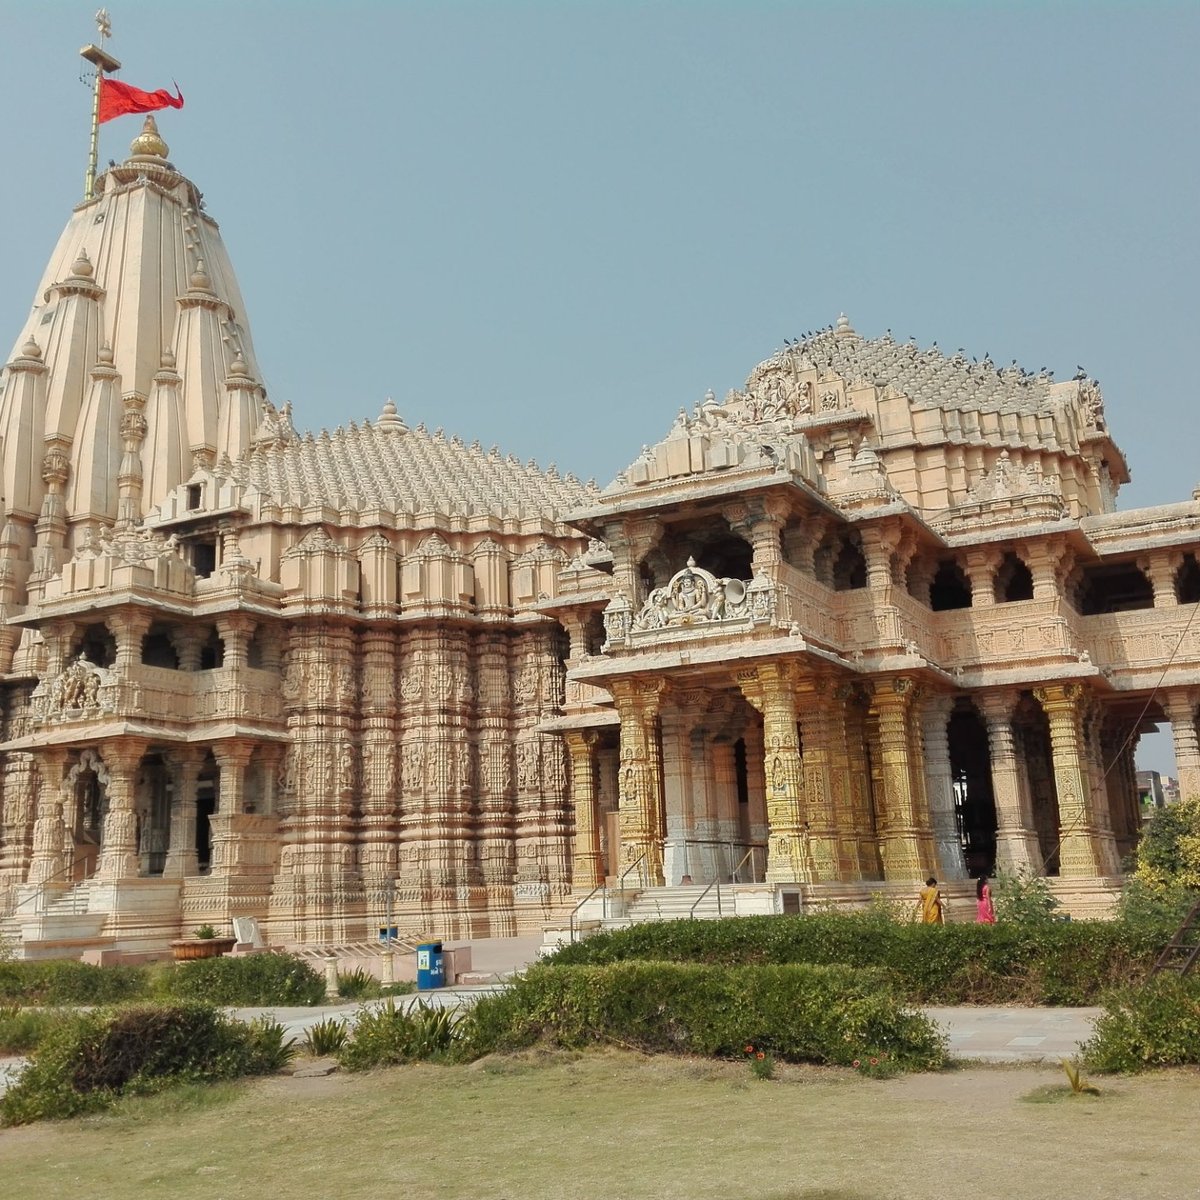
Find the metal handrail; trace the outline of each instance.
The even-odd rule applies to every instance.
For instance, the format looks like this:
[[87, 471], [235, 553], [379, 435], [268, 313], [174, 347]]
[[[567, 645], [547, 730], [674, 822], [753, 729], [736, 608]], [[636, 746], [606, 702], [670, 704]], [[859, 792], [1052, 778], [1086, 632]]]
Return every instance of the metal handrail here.
[[607, 887], [605, 883], [601, 882], [591, 889], [589, 893], [575, 905], [570, 915], [569, 927], [570, 935], [570, 941], [572, 945], [577, 939], [576, 917], [579, 912], [598, 891], [603, 893], [602, 898], [603, 905], [602, 917], [607, 919]]
[[[689, 910], [689, 919], [695, 919], [695, 911], [715, 885], [717, 891], [718, 918], [723, 916], [721, 893], [721, 880], [719, 875], [708, 884]], [[730, 883], [736, 882], [736, 877], [742, 866], [753, 857], [756, 851], [763, 847], [759, 844], [752, 844], [730, 873]]]
[[628, 874], [636, 868], [640, 866], [648, 854], [648, 849], [644, 849], [632, 863], [623, 871], [619, 877], [617, 890], [621, 892], [623, 898], [625, 889], [625, 880]]
[[16, 916], [18, 912], [32, 901], [37, 901], [33, 909], [33, 914], [37, 915], [44, 911], [42, 906], [45, 896], [50, 884], [62, 877], [72, 877], [77, 865], [74, 860], [67, 865], [40, 882], [37, 886], [37, 890], [18, 900], [14, 900], [4, 913], [0, 915], [0, 919]]

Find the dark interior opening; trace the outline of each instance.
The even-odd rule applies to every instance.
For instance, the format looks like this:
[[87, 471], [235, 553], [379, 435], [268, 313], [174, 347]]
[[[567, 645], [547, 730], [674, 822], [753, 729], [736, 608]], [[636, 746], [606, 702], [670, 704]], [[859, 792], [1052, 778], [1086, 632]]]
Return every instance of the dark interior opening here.
[[930, 606], [935, 612], [972, 607], [972, 598], [970, 584], [961, 567], [952, 559], [945, 559], [939, 563], [930, 585]]
[[1078, 592], [1080, 615], [1094, 615], [1150, 608], [1154, 605], [1153, 588], [1145, 573], [1133, 562], [1086, 566], [1083, 570]]
[[1033, 578], [1030, 569], [1024, 561], [1013, 552], [1007, 552], [1004, 557], [995, 575], [995, 598], [997, 603], [1003, 603], [1025, 601], [1033, 598]]

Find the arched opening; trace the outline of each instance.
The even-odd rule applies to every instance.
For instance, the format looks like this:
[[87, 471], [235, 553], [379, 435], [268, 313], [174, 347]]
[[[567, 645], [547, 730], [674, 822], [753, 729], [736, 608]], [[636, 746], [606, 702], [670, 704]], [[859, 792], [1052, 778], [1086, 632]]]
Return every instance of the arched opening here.
[[589, 613], [584, 626], [583, 636], [585, 651], [590, 655], [597, 655], [601, 653], [601, 649], [606, 638], [602, 610], [596, 609]]
[[970, 584], [961, 567], [952, 559], [945, 559], [940, 562], [933, 576], [930, 587], [930, 608], [935, 612], [972, 607], [972, 598]]
[[139, 870], [142, 876], [161, 876], [164, 872], [170, 832], [170, 817], [173, 789], [171, 776], [161, 755], [156, 754], [145, 758], [138, 779], [139, 800], [137, 814]]
[[176, 670], [180, 669], [178, 655], [166, 626], [155, 622], [143, 639], [141, 661], [144, 665]]
[[115, 638], [104, 623], [100, 622], [87, 626], [76, 643], [75, 656], [84, 655], [91, 663], [104, 668], [111, 668], [116, 660], [116, 643]]
[[1134, 562], [1124, 562], [1083, 567], [1077, 592], [1080, 615], [1095, 615], [1150, 608], [1154, 606], [1153, 587], [1145, 574]]
[[1174, 582], [1175, 596], [1178, 604], [1200, 603], [1200, 563], [1194, 553], [1189, 552], [1185, 555], [1183, 560], [1176, 572]]
[[83, 751], [79, 761], [68, 774], [68, 784], [72, 801], [72, 814], [70, 832], [72, 844], [72, 862], [71, 879], [76, 882], [90, 878], [95, 872], [102, 840], [104, 821], [108, 811], [107, 772], [98, 756], [93, 751]]
[[819, 582], [836, 591], [856, 590], [867, 587], [867, 566], [858, 531], [835, 531], [823, 539], [814, 554], [814, 573]]
[[972, 876], [994, 873], [996, 859], [996, 835], [997, 819], [991, 775], [989, 739], [985, 723], [972, 705], [960, 701], [948, 723], [948, 738], [957, 827], [967, 869]]
[[222, 667], [224, 659], [224, 645], [214, 625], [208, 628], [206, 640], [201, 647], [199, 658], [199, 670], [210, 670]]
[[644, 593], [665, 585], [692, 560], [696, 566], [708, 571], [718, 578], [730, 578], [748, 581], [753, 577], [753, 552], [750, 544], [732, 530], [724, 516], [715, 515], [689, 520], [670, 526], [659, 545], [649, 553], [639, 567]]
[[1034, 592], [1033, 578], [1029, 567], [1020, 557], [1011, 551], [1006, 553], [995, 575], [994, 588], [996, 603], [1008, 603], [1032, 600]]

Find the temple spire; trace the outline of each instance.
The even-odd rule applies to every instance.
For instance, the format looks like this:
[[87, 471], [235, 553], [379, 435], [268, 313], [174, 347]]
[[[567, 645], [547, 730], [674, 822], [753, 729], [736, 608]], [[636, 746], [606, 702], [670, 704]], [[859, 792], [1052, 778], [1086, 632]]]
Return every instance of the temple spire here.
[[100, 45], [89, 44], [80, 50], [80, 55], [96, 68], [93, 83], [92, 110], [88, 164], [85, 176], [84, 201], [90, 201], [94, 196], [98, 159], [98, 132], [100, 121], [100, 100], [102, 79], [106, 73], [113, 73], [120, 69], [121, 63], [104, 50], [104, 43], [111, 35], [111, 20], [106, 9], [102, 8], [94, 14], [100, 37]]

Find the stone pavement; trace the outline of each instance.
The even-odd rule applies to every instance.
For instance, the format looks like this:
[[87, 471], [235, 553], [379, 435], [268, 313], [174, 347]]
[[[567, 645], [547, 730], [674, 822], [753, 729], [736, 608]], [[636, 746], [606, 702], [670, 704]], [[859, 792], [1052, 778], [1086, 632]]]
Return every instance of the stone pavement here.
[[949, 1035], [950, 1055], [955, 1058], [998, 1063], [1057, 1061], [1076, 1055], [1082, 1043], [1091, 1036], [1093, 1022], [1102, 1010], [1098, 1008], [962, 1007], [927, 1007], [923, 1010]]

